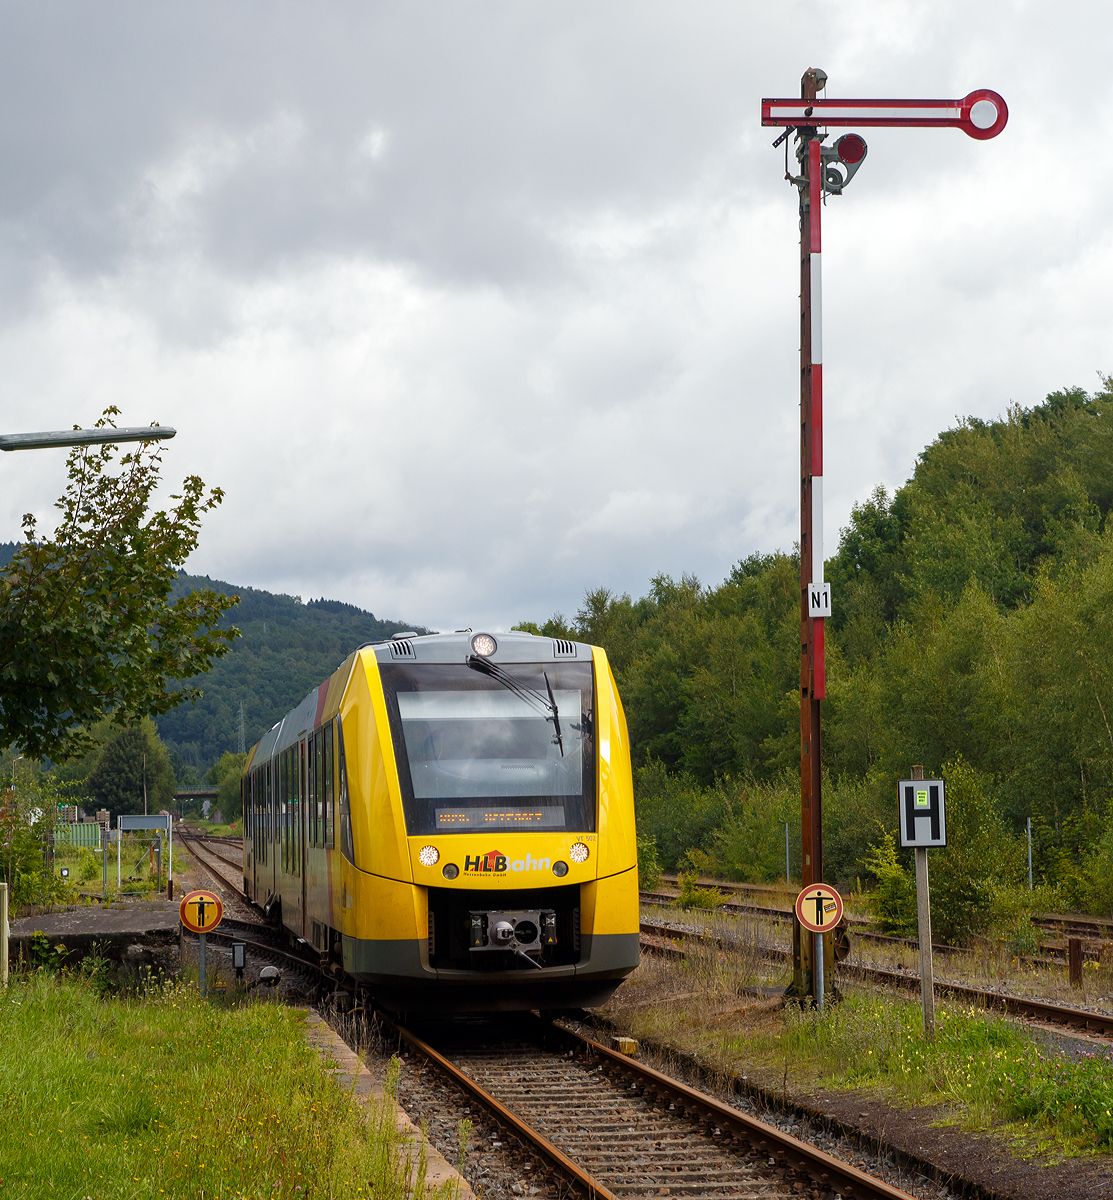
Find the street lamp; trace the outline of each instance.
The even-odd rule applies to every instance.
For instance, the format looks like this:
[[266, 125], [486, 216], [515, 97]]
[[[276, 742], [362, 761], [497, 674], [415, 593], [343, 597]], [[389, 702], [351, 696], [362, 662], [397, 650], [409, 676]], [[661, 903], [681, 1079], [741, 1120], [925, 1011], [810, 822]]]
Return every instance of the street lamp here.
[[176, 436], [176, 429], [169, 427], [150, 426], [125, 428], [103, 428], [88, 430], [75, 429], [67, 431], [59, 431], [0, 435], [0, 450], [7, 451], [99, 444], [114, 444], [123, 442], [168, 440]]

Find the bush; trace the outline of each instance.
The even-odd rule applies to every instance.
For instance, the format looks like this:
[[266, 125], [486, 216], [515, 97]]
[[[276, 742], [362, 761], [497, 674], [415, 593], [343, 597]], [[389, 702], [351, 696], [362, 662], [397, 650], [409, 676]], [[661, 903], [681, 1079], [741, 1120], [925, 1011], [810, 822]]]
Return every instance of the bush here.
[[728, 814], [722, 825], [712, 836], [710, 852], [715, 872], [729, 879], [755, 883], [766, 883], [781, 880], [785, 862], [785, 823], [789, 824], [795, 856], [795, 869], [799, 872], [800, 807], [798, 783], [786, 777], [771, 783], [746, 782], [732, 785], [730, 780], [720, 781], [716, 788], [723, 793], [734, 792], [727, 800]]
[[720, 788], [705, 788], [688, 774], [670, 775], [662, 762], [651, 760], [647, 765], [636, 770], [634, 776], [635, 806], [637, 825], [643, 836], [654, 839], [661, 865], [666, 870], [675, 870], [683, 854], [692, 847], [705, 847], [730, 810], [730, 796]]
[[639, 890], [653, 892], [659, 884], [662, 872], [658, 857], [656, 843], [652, 837], [646, 838], [638, 837], [637, 842], [637, 865]]
[[702, 888], [697, 886], [697, 876], [695, 872], [681, 874], [679, 882], [680, 886], [679, 894], [674, 903], [680, 908], [690, 908], [713, 909], [721, 905], [726, 898], [716, 887]]
[[864, 865], [877, 881], [877, 888], [866, 897], [870, 907], [885, 933], [894, 936], [917, 936], [915, 879], [901, 864], [897, 856], [896, 838], [891, 832], [883, 831], [881, 839], [866, 855]]
[[[1049, 889], [1027, 890], [1023, 843], [1008, 830], [987, 778], [959, 758], [945, 766], [947, 846], [928, 852], [932, 939], [952, 944], [968, 944], [978, 936], [997, 936], [1017, 945], [1028, 944], [1029, 914], [1052, 903], [1055, 893]], [[912, 869], [901, 864], [894, 834], [887, 832], [866, 857], [866, 867], [878, 882], [871, 904], [885, 931], [900, 936], [916, 935], [916, 903], [915, 880]]]

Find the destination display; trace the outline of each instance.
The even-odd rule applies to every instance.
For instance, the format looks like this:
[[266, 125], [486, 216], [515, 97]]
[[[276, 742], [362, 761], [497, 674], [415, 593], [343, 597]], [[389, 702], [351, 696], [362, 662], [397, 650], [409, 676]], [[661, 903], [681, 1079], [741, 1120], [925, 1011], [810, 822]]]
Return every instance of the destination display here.
[[481, 828], [506, 830], [519, 828], [538, 829], [563, 829], [565, 825], [564, 806], [530, 806], [526, 807], [478, 807], [474, 808], [440, 807], [435, 808], [436, 828], [440, 830], [475, 829]]

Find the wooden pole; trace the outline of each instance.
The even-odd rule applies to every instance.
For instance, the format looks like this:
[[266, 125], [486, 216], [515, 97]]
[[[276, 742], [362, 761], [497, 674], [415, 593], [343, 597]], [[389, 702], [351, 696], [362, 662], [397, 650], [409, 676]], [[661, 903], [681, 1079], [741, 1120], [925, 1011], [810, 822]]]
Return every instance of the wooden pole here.
[[[930, 910], [929, 871], [926, 847], [916, 847], [915, 852], [917, 912], [924, 1036], [928, 1039], [934, 1038], [934, 986]], [[911, 775], [913, 780], [923, 780], [923, 765], [913, 765]]]
[[1082, 988], [1083, 964], [1082, 941], [1078, 938], [1068, 938], [1069, 983], [1074, 988]]

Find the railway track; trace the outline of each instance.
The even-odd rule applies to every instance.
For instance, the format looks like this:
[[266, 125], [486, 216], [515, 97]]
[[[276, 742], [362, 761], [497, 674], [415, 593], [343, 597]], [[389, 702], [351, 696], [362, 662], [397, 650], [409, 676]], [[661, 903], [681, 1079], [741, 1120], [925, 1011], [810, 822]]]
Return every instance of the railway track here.
[[778, 1200], [803, 1194], [899, 1200], [908, 1194], [811, 1145], [572, 1030], [533, 1018], [516, 1022], [510, 1036], [477, 1042], [441, 1032], [429, 1038], [382, 1018], [401, 1040], [479, 1103], [546, 1164], [549, 1173], [602, 1200], [622, 1200], [663, 1195], [720, 1200]]
[[[1061, 917], [1053, 915], [1031, 918], [1036, 927], [1061, 935], [1058, 940], [1041, 942], [1042, 956], [1019, 955], [1020, 962], [1030, 965], [1043, 965], [1067, 959], [1067, 939], [1072, 936], [1084, 939], [1083, 952], [1093, 957], [1100, 954], [1102, 946], [1113, 938], [1113, 924], [1100, 919]], [[874, 944], [905, 948], [917, 953], [919, 944], [916, 939], [882, 934], [871, 929], [873, 922], [866, 918], [848, 917], [849, 931], [856, 937]], [[764, 920], [792, 922], [793, 910], [750, 904], [741, 904], [728, 901], [717, 907], [715, 911], [737, 916], [749, 916]], [[655, 892], [639, 892], [643, 905], [673, 905], [678, 897], [674, 894]], [[942, 956], [958, 956], [973, 953], [967, 948], [942, 944], [933, 944], [933, 953]]]
[[[934, 990], [937, 996], [963, 1000], [978, 1006], [1102, 1036], [1113, 1036], [1113, 1015], [957, 984], [935, 981]], [[686, 952], [680, 942], [691, 940], [713, 945], [717, 950], [728, 953], [738, 945], [730, 940], [706, 933], [691, 933], [655, 923], [642, 921], [641, 926], [643, 949], [652, 954], [678, 959], [685, 958]], [[844, 962], [836, 966], [836, 976], [850, 976], [867, 982], [884, 984], [918, 992], [920, 988], [919, 972], [891, 970]], [[780, 961], [789, 961], [792, 953], [785, 948], [766, 944], [760, 947], [761, 953]]]
[[[1063, 937], [1077, 937], [1098, 942], [1113, 940], [1113, 919], [1077, 914], [1046, 913], [1032, 916], [1031, 921], [1036, 927], [1056, 933]], [[700, 878], [697, 886], [717, 889], [726, 895], [740, 897], [784, 896], [786, 888], [764, 885], [727, 883]], [[723, 906], [728, 911], [738, 910], [757, 915], [772, 913], [786, 916], [791, 920], [791, 910], [758, 904], [741, 904], [730, 902]], [[642, 893], [670, 903], [676, 900], [676, 893]], [[869, 918], [850, 918], [850, 925], [867, 926], [874, 923]], [[666, 874], [660, 879], [673, 886], [679, 886], [678, 877]], [[944, 951], [956, 949], [952, 947], [940, 947]], [[872, 935], [880, 938], [886, 935]]]
[[[242, 891], [243, 870], [242, 865], [242, 858], [234, 859], [224, 854], [209, 844], [209, 840], [194, 833], [183, 831], [178, 836], [185, 848], [204, 866], [218, 876], [225, 885], [231, 888], [247, 903]], [[228, 870], [233, 869], [234, 877], [229, 879]], [[213, 860], [219, 861], [220, 867], [214, 866]]]
[[[785, 1200], [808, 1193], [880, 1200], [908, 1200], [907, 1194], [822, 1151], [575, 1032], [531, 1017], [519, 1023], [534, 1035], [510, 1044], [456, 1046], [448, 1057], [412, 1031], [379, 1014], [379, 1020], [490, 1111], [495, 1119], [535, 1152], [562, 1181], [602, 1200], [668, 1195], [719, 1200]], [[208, 933], [210, 941], [224, 946], [242, 940], [256, 956], [331, 985], [318, 963], [257, 938], [275, 932], [261, 923], [225, 918], [242, 934]], [[183, 846], [241, 898], [240, 866], [201, 837], [186, 832]]]

